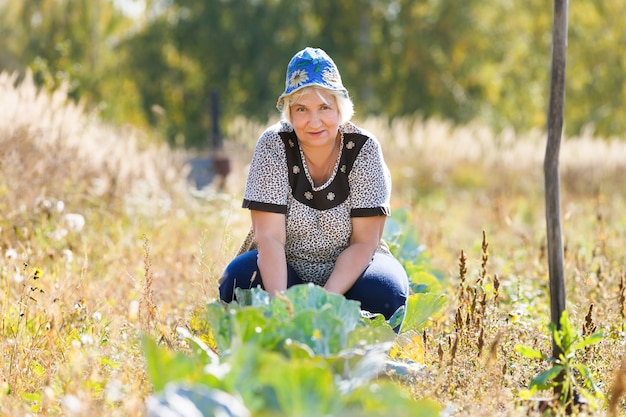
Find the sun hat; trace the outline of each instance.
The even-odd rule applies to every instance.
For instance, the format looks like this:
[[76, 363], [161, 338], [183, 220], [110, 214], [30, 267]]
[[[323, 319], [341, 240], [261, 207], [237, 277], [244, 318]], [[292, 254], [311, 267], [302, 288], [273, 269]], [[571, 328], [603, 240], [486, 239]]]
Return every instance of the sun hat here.
[[280, 96], [276, 106], [279, 111], [283, 110], [285, 97], [303, 88], [311, 86], [319, 86], [331, 90], [344, 92], [343, 93], [346, 98], [348, 94], [342, 83], [340, 74], [334, 62], [326, 52], [319, 48], [315, 48], [307, 47], [296, 54], [291, 60], [288, 65], [286, 73], [285, 90]]

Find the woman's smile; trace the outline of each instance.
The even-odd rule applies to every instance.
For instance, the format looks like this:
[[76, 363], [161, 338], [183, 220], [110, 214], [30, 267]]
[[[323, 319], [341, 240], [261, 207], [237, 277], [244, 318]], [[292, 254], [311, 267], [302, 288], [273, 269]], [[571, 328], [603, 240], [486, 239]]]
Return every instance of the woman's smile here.
[[292, 123], [296, 134], [302, 145], [305, 149], [309, 147], [333, 147], [338, 133], [340, 119], [340, 115], [336, 104], [336, 100], [334, 96], [326, 92], [313, 90], [306, 92], [300, 97], [290, 106]]

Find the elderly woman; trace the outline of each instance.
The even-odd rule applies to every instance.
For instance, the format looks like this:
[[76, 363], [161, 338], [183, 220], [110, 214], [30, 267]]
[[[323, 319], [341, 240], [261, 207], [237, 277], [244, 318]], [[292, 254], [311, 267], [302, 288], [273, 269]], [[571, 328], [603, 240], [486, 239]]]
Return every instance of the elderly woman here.
[[334, 61], [322, 49], [306, 48], [293, 57], [287, 67], [285, 92], [278, 98], [277, 109], [282, 112], [282, 120], [265, 131], [258, 140], [249, 170], [242, 207], [250, 209], [252, 228], [239, 253], [226, 268], [220, 280], [220, 298], [228, 303], [233, 300], [235, 287], [248, 288], [259, 285], [271, 294], [276, 294], [293, 285], [310, 282], [361, 303], [361, 308], [372, 313], [382, 313], [388, 320], [397, 309], [405, 305], [409, 290], [407, 275], [400, 263], [392, 256], [382, 236], [386, 218], [390, 213], [389, 203], [391, 187], [390, 175], [378, 141], [373, 135], [350, 122], [354, 109]]

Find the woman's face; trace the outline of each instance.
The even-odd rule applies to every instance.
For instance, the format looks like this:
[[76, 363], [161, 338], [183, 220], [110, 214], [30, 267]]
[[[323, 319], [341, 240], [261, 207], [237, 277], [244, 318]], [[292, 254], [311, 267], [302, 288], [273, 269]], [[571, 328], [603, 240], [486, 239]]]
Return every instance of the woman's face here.
[[338, 132], [340, 120], [340, 115], [337, 106], [335, 97], [331, 94], [322, 90], [309, 90], [296, 99], [295, 102], [290, 104], [291, 121], [298, 139], [304, 147], [321, 147], [330, 145], [334, 145]]

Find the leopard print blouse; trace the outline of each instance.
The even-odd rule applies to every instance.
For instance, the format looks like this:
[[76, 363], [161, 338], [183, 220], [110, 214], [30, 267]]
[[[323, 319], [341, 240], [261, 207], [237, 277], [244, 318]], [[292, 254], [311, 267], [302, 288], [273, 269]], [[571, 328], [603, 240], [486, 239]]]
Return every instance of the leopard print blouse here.
[[[303, 281], [324, 285], [332, 271], [337, 257], [349, 244], [352, 229], [351, 218], [385, 215], [390, 215], [389, 203], [391, 188], [391, 178], [383, 157], [380, 143], [373, 135], [349, 122], [340, 126], [341, 146], [333, 173], [327, 183], [316, 187], [311, 179], [293, 127], [285, 122], [279, 122], [266, 130], [258, 140], [249, 170], [242, 207], [254, 210], [286, 214], [286, 259]], [[257, 248], [251, 231], [239, 252]], [[382, 239], [376, 251], [389, 253], [388, 247]]]

